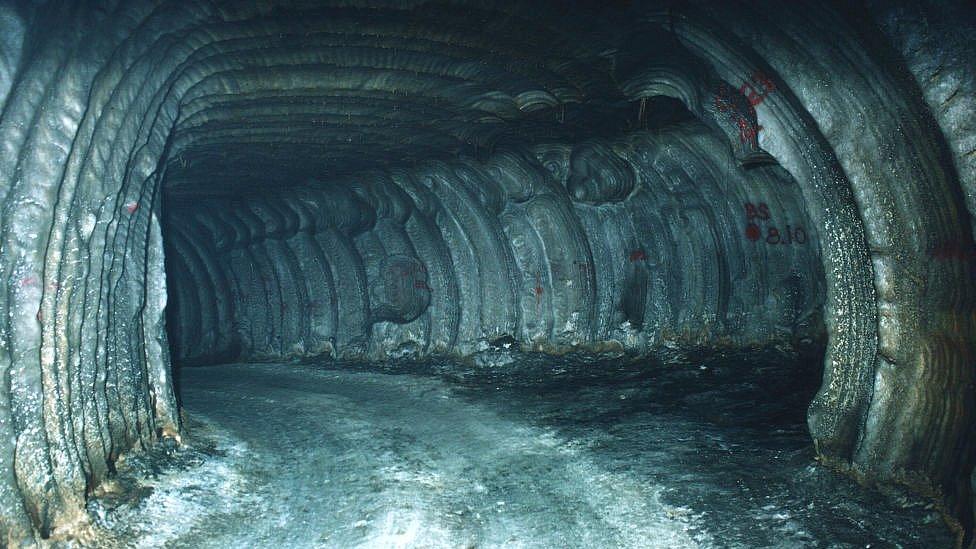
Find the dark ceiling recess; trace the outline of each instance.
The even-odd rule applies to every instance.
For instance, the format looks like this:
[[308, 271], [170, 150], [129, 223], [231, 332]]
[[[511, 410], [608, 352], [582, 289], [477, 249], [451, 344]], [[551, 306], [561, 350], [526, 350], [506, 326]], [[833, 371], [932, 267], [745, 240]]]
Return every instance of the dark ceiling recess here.
[[688, 365], [702, 356], [822, 353], [822, 380], [805, 413], [817, 460], [868, 485], [901, 490], [936, 503], [963, 546], [973, 544], [976, 443], [976, 328], [972, 213], [976, 212], [976, 48], [969, 37], [974, 15], [961, 4], [921, 7], [909, 2], [869, 2], [859, 8], [756, 2], [517, 2], [513, 1], [173, 2], [138, 1], [0, 4], [0, 270], [6, 283], [0, 311], [0, 538], [12, 546], [80, 536], [92, 521], [92, 501], [116, 475], [119, 460], [186, 435], [172, 380], [180, 368], [225, 363], [459, 361], [505, 369], [498, 352], [529, 356], [616, 357]]

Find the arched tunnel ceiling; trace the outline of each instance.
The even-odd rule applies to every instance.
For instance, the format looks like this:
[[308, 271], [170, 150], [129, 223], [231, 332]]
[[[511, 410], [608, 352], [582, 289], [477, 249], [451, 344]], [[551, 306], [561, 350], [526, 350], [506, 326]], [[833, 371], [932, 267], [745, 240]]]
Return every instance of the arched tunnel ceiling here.
[[[526, 3], [513, 1], [403, 2], [182, 2], [136, 1], [0, 4], [0, 162], [0, 270], [8, 289], [0, 294], [0, 374], [12, 382], [0, 391], [0, 529], [10, 541], [46, 536], [77, 523], [90, 487], [108, 475], [121, 452], [180, 432], [163, 314], [177, 312], [201, 327], [177, 353], [194, 346], [211, 350], [234, 340], [217, 321], [236, 320], [217, 295], [220, 252], [240, 257], [262, 302], [247, 304], [270, 319], [243, 343], [285, 354], [282, 343], [313, 325], [283, 322], [291, 302], [276, 280], [296, 275], [323, 251], [352, 268], [353, 324], [334, 314], [332, 325], [401, 336], [416, 312], [432, 303], [451, 311], [456, 324], [431, 322], [425, 329], [476, 345], [489, 336], [524, 337], [529, 317], [549, 315], [542, 338], [597, 345], [609, 333], [614, 344], [638, 349], [661, 334], [613, 332], [621, 314], [643, 326], [645, 318], [687, 328], [721, 326], [765, 333], [781, 311], [788, 325], [809, 302], [822, 307], [827, 340], [823, 384], [808, 413], [810, 432], [822, 461], [858, 477], [935, 495], [970, 533], [973, 523], [976, 327], [972, 212], [976, 207], [970, 106], [976, 93], [966, 45], [933, 37], [936, 26], [903, 21], [897, 7], [815, 3], [707, 2]], [[422, 238], [439, 252], [445, 284], [465, 287], [404, 308], [372, 307], [365, 287], [395, 245], [406, 251]], [[767, 193], [808, 226], [812, 249], [750, 267], [766, 250], [748, 226], [756, 196]], [[163, 240], [193, 284], [172, 283], [176, 297], [167, 303]], [[587, 265], [586, 283], [556, 299], [557, 269]], [[798, 307], [778, 298], [803, 277], [824, 285]], [[625, 305], [620, 298], [636, 281], [655, 296]], [[911, 47], [921, 39], [922, 50], [947, 57], [933, 68]], [[428, 273], [404, 252], [393, 264]], [[751, 323], [729, 315], [730, 310], [756, 312]], [[367, 351], [372, 340], [358, 335], [347, 339]], [[100, 380], [115, 391], [88, 390]]]
[[609, 33], [606, 18], [598, 26], [600, 12], [616, 6], [577, 8], [571, 15], [556, 4], [527, 6], [506, 5], [470, 7], [444, 3], [424, 3], [415, 7], [400, 5], [306, 9], [280, 9], [244, 15], [232, 22], [207, 25], [189, 32], [208, 41], [183, 64], [181, 71], [205, 74], [182, 99], [179, 118], [174, 127], [166, 167], [166, 187], [175, 193], [224, 192], [292, 185], [310, 177], [335, 176], [463, 154], [482, 157], [502, 144], [508, 147], [548, 140], [577, 141], [587, 137], [615, 135], [638, 124], [638, 107], [617, 88], [614, 71], [616, 33]]

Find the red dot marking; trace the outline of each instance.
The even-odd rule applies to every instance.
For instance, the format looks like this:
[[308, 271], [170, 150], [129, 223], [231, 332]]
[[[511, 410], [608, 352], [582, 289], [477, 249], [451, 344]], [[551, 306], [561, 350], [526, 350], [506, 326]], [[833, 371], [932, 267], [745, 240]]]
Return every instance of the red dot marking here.
[[746, 236], [749, 240], [753, 241], [757, 241], [761, 236], [761, 231], [759, 226], [753, 223], [749, 223], [746, 228]]
[[137, 210], [139, 206], [138, 202], [128, 202], [125, 207], [128, 213], [132, 214]]

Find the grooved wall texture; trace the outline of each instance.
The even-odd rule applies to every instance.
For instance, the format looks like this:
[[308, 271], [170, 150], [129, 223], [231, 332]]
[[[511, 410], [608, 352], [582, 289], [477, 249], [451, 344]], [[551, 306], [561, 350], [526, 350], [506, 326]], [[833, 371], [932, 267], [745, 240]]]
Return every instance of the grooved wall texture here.
[[300, 191], [239, 200], [207, 199], [173, 207], [167, 227], [172, 341], [178, 360], [192, 362], [238, 359], [271, 359], [322, 354], [342, 358], [380, 358], [445, 353], [469, 354], [499, 341], [513, 340], [526, 348], [557, 352], [579, 347], [659, 351], [759, 348], [821, 338], [824, 289], [816, 232], [807, 219], [798, 186], [783, 169], [773, 166], [741, 169], [722, 140], [700, 123], [687, 123], [659, 132], [637, 132], [615, 141], [541, 145], [523, 152], [501, 152], [482, 162], [470, 159], [431, 162], [409, 169], [370, 173], [329, 183], [310, 181]]
[[312, 356], [377, 357], [471, 352], [498, 343], [557, 351], [577, 346], [618, 346], [643, 352], [743, 349], [826, 335], [823, 385], [807, 411], [810, 434], [821, 460], [866, 481], [903, 486], [934, 499], [972, 533], [972, 485], [976, 432], [972, 131], [972, 50], [960, 5], [743, 1], [536, 2], [351, 0], [332, 2], [126, 0], [0, 4], [0, 312], [0, 538], [11, 545], [83, 531], [85, 497], [110, 474], [119, 456], [181, 432], [171, 377], [170, 344], [180, 362]]

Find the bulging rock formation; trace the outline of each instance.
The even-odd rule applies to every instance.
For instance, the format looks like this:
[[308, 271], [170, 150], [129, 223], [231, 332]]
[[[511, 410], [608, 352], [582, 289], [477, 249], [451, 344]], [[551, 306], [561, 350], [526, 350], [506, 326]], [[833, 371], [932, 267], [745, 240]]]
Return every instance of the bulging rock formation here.
[[6, 285], [0, 303], [0, 538], [12, 546], [74, 535], [86, 525], [85, 499], [112, 471], [119, 456], [181, 433], [171, 365], [316, 357], [371, 360], [474, 354], [501, 341], [548, 353], [612, 350], [665, 357], [700, 352], [825, 345], [823, 384], [808, 412], [810, 434], [821, 461], [869, 483], [904, 487], [937, 501], [958, 526], [961, 540], [972, 542], [976, 447], [974, 252], [976, 61], [970, 41], [951, 38], [973, 21], [965, 9], [880, 1], [856, 7], [741, 2], [522, 3], [513, 1], [280, 3], [131, 1], [0, 5], [0, 272]]

